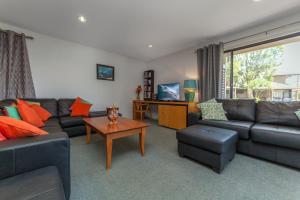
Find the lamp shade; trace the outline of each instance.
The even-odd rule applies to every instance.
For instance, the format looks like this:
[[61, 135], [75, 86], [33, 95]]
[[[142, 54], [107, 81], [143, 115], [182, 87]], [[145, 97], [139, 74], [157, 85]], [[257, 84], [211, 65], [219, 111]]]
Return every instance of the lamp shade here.
[[196, 80], [184, 80], [184, 89], [197, 89], [197, 84]]

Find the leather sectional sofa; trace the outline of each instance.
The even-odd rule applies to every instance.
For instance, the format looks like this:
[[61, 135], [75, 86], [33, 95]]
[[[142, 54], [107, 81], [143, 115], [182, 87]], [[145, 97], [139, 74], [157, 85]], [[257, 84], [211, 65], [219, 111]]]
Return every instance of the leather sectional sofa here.
[[[25, 99], [29, 101], [40, 102], [42, 107], [51, 112], [52, 116], [45, 124], [44, 130], [48, 131], [49, 135], [24, 138], [0, 142], [0, 159], [1, 163], [0, 168], [0, 199], [57, 199], [69, 199], [71, 190], [70, 183], [70, 151], [69, 136], [85, 135], [84, 123], [82, 117], [70, 117], [70, 113], [69, 108], [75, 99], [61, 99], [57, 101], [56, 99]], [[0, 101], [0, 107], [12, 104], [15, 100], [8, 99]], [[99, 112], [91, 112], [89, 116], [93, 117], [103, 116], [107, 113], [104, 110]]]
[[237, 147], [238, 152], [277, 163], [300, 169], [300, 121], [297, 117], [294, 112], [300, 108], [300, 102], [279, 102], [261, 101], [257, 103], [253, 100], [233, 100], [223, 99], [217, 101], [223, 103], [223, 107], [229, 120], [227, 121], [203, 120], [201, 118], [201, 113], [189, 113], [189, 125], [199, 124], [222, 128], [237, 131], [239, 136]]

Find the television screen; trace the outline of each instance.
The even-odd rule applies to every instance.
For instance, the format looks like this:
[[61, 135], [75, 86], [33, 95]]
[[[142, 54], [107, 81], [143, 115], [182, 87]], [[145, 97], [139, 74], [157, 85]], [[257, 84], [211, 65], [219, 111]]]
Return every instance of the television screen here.
[[180, 83], [171, 83], [167, 84], [159, 84], [158, 86], [158, 90], [157, 99], [160, 100], [169, 101], [176, 100], [180, 100]]

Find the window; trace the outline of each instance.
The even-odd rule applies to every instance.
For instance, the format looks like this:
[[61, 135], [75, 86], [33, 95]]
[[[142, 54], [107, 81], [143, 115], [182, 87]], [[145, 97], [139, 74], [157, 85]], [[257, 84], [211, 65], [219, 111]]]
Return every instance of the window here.
[[287, 101], [295, 101], [300, 100], [300, 40], [300, 36], [282, 39], [250, 47], [225, 52], [225, 67], [226, 73], [225, 77], [226, 93], [226, 98], [245, 99], [254, 98], [258, 100]]

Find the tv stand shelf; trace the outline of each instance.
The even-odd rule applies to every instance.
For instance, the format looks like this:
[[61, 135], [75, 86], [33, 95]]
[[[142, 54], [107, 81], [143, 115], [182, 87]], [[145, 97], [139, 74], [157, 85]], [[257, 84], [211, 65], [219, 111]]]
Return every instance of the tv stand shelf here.
[[189, 112], [195, 112], [199, 111], [199, 110], [196, 105], [198, 103], [194, 102], [172, 101], [165, 101], [143, 100], [134, 100], [133, 103], [133, 119], [139, 119], [138, 113], [136, 113], [135, 109], [136, 107], [134, 103], [139, 102], [157, 105], [158, 107], [158, 124], [169, 128], [178, 129], [186, 128], [187, 127], [188, 115]]

